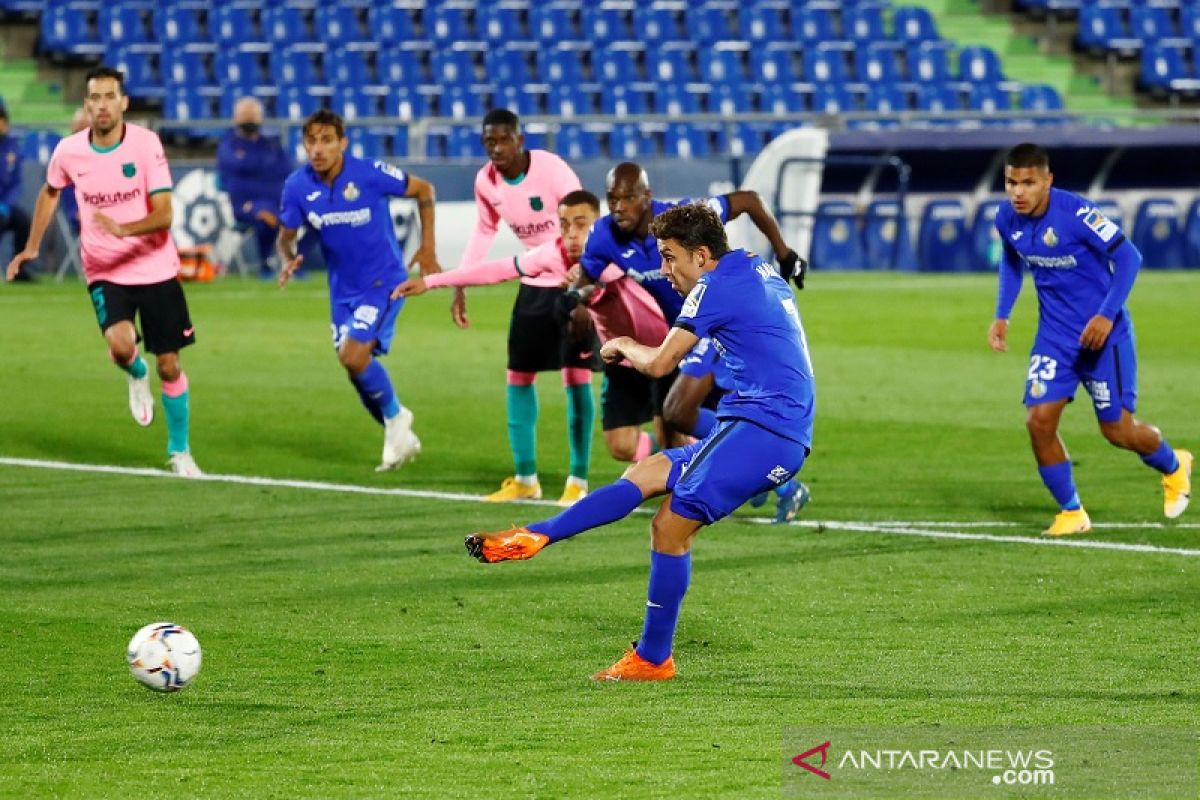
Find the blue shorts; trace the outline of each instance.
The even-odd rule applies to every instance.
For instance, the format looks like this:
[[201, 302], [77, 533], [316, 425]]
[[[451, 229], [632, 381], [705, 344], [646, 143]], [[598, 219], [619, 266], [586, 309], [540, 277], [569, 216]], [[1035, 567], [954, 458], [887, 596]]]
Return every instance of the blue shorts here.
[[1100, 351], [1088, 350], [1079, 345], [1067, 346], [1049, 341], [1039, 335], [1035, 340], [1028, 369], [1024, 399], [1026, 407], [1067, 399], [1073, 400], [1078, 385], [1082, 383], [1091, 396], [1097, 419], [1102, 422], [1116, 422], [1124, 409], [1134, 413], [1137, 396], [1137, 365], [1134, 336], [1130, 334], [1116, 338], [1111, 337]]
[[373, 353], [377, 355], [386, 354], [389, 350], [394, 334], [396, 320], [405, 302], [405, 298], [393, 301], [389, 297], [391, 288], [380, 288], [348, 301], [340, 302], [331, 300], [331, 312], [333, 347], [338, 350], [346, 337], [365, 343], [375, 342]]
[[756, 495], [784, 484], [800, 470], [808, 454], [808, 447], [741, 419], [724, 419], [706, 439], [682, 447], [669, 449], [663, 452], [673, 462], [666, 486], [671, 493], [670, 510], [681, 516], [711, 524], [729, 515]]

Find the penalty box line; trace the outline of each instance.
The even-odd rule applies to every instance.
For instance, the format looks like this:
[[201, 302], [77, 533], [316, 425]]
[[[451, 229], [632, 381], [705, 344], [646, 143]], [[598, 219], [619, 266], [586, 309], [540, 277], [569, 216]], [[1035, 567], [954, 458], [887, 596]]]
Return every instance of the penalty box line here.
[[[1148, 544], [1104, 541], [1085, 539], [1038, 537], [977, 533], [953, 528], [1015, 527], [1013, 522], [893, 521], [879, 522], [801, 519], [789, 524], [795, 527], [897, 536], [1117, 551], [1200, 557], [1200, 549], [1166, 547]], [[5, 457], [0, 457], [0, 466], [196, 481], [329, 492], [477, 503], [485, 502], [481, 495], [427, 490], [378, 487], [318, 481], [235, 475], [206, 474], [199, 478], [182, 478], [164, 470]], [[1182, 523], [1169, 526], [1159, 523], [1113, 523], [1094, 525], [1094, 528], [1109, 529], [1145, 528], [1200, 528], [1196, 523]], [[546, 500], [524, 500], [520, 504], [558, 508], [557, 503]], [[742, 518], [738, 521], [769, 525], [766, 518]], [[642, 513], [650, 513], [649, 509], [638, 509]]]

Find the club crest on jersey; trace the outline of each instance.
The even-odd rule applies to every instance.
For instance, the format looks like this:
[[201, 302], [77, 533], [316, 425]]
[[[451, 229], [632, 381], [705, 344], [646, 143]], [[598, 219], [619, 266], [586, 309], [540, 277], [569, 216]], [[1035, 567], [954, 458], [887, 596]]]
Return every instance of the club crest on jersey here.
[[122, 164], [122, 172], [125, 177], [132, 178], [136, 175], [136, 165], [131, 162]]
[[345, 200], [352, 202], [360, 196], [359, 190], [355, 183], [351, 181], [346, 184], [342, 193]]
[[529, 205], [533, 211], [542, 211], [544, 207], [543, 199], [539, 196], [531, 196], [529, 199]]
[[1043, 243], [1048, 247], [1055, 247], [1059, 243], [1059, 239], [1053, 227], [1048, 227], [1043, 234], [1042, 239]]
[[1029, 393], [1030, 397], [1034, 399], [1039, 399], [1045, 396], [1047, 389], [1046, 383], [1036, 378], [1030, 382]]

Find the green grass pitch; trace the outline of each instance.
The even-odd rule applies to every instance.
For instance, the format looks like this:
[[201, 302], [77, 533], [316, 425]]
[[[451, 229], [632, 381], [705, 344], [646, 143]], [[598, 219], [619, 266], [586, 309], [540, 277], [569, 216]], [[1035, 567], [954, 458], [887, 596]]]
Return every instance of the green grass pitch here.
[[[749, 509], [700, 535], [676, 644], [679, 678], [662, 685], [595, 685], [587, 676], [612, 662], [640, 631], [648, 560], [647, 515], [640, 515], [551, 549], [530, 562], [484, 566], [465, 556], [463, 535], [541, 517], [544, 508], [222, 482], [201, 482], [0, 464], [0, 796], [129, 797], [148, 793], [205, 797], [779, 797], [782, 731], [798, 725], [1197, 725], [1200, 559], [1183, 553], [1037, 546], [1026, 542], [891, 535], [888, 526], [1034, 538], [1054, 513], [1028, 449], [1020, 397], [1037, 308], [1028, 282], [1003, 357], [985, 347], [995, 288], [989, 276], [815, 275], [800, 296], [819, 386], [816, 448], [802, 476], [814, 492], [805, 520], [854, 523], [863, 530], [755, 525]], [[470, 292], [471, 330], [451, 327], [446, 292], [410, 300], [387, 364], [425, 445], [419, 461], [397, 473], [375, 474], [382, 434], [360, 407], [330, 349], [324, 284], [316, 279], [286, 288], [233, 280], [188, 289], [200, 343], [182, 356], [192, 384], [193, 452], [206, 472], [447, 493], [485, 494], [510, 472], [504, 413], [504, 349], [511, 286]], [[0, 288], [0, 457], [161, 469], [166, 438], [161, 419], [144, 431], [128, 418], [123, 377], [110, 365], [81, 286], [44, 284]], [[1140, 415], [1161, 427], [1177, 446], [1200, 447], [1197, 415], [1200, 274], [1144, 274], [1131, 298], [1140, 354]], [[1089, 540], [1200, 552], [1200, 508], [1164, 527], [1157, 475], [1099, 438], [1088, 402], [1068, 409], [1064, 431], [1082, 496], [1097, 528]], [[138, 627], [161, 618], [191, 627], [204, 647], [204, 668], [193, 686], [174, 696], [149, 693], [128, 676], [123, 646]], [[564, 397], [556, 374], [540, 379], [539, 465], [546, 494], [556, 497], [566, 473]], [[592, 485], [621, 474], [596, 434]]]

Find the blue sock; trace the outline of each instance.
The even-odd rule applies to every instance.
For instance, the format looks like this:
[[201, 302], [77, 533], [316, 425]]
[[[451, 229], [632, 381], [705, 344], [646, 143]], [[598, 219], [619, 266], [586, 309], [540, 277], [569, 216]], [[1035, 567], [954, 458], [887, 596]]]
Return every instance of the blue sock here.
[[1170, 474], [1179, 469], [1179, 461], [1174, 451], [1164, 437], [1159, 447], [1152, 454], [1141, 456], [1141, 460], [1148, 466], [1166, 475]]
[[702, 439], [708, 436], [717, 423], [717, 417], [715, 411], [702, 407], [698, 409], [697, 421], [690, 435]]
[[690, 582], [691, 552], [678, 556], [651, 551], [651, 562], [644, 627], [636, 649], [639, 656], [653, 664], [661, 664], [671, 656], [672, 644], [680, 608]]
[[1041, 466], [1037, 469], [1044, 483], [1062, 510], [1077, 510], [1081, 508], [1081, 503], [1073, 479], [1071, 462], [1069, 460], [1049, 466]]
[[400, 406], [387, 371], [378, 360], [372, 359], [368, 367], [359, 374], [351, 378], [363, 404], [375, 419], [382, 424], [383, 420], [399, 414]]
[[795, 478], [790, 480], [775, 488], [774, 492], [779, 497], [786, 497], [795, 490], [796, 486]]
[[526, 526], [528, 530], [548, 536], [551, 544], [587, 530], [624, 518], [640, 505], [643, 499], [640, 489], [627, 479], [623, 478], [592, 492], [556, 516]]

